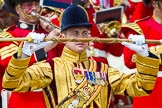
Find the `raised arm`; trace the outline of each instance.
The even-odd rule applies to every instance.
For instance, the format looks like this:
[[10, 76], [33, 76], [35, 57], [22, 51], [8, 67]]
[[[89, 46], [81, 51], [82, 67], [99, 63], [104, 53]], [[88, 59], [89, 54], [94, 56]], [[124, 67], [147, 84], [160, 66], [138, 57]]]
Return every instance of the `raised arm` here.
[[158, 57], [149, 52], [147, 44], [145, 44], [145, 39], [143, 35], [131, 35], [127, 38], [131, 41], [133, 41], [133, 43], [129, 43], [125, 42], [121, 43], [130, 49], [136, 52], [137, 52], [136, 57], [136, 63], [137, 71], [136, 73], [127, 75], [122, 73], [118, 73], [118, 71], [113, 69], [110, 69], [109, 72], [109, 78], [112, 89], [115, 94], [119, 94], [133, 96], [142, 96], [150, 94], [154, 86], [157, 75], [157, 74], [159, 67], [159, 61]]
[[4, 89], [15, 91], [21, 92], [25, 92], [37, 89], [47, 87], [45, 86], [49, 85], [53, 78], [52, 72], [49, 63], [41, 62], [39, 62], [33, 65], [28, 68], [29, 62], [31, 57], [19, 60], [15, 58], [17, 56], [13, 56], [10, 61], [8, 66], [5, 72], [3, 79], [3, 81], [2, 85]]
[[[45, 36], [46, 35], [42, 34], [32, 32], [27, 36], [29, 36], [33, 39], [33, 43], [27, 42], [24, 43], [22, 50], [22, 53], [18, 58], [17, 54], [14, 54], [14, 55], [11, 59], [7, 68], [5, 72], [5, 74], [3, 78], [3, 87], [8, 90], [19, 91], [24, 92], [37, 89], [46, 87], [51, 81], [53, 78], [50, 76], [52, 75], [51, 68], [49, 64], [44, 62], [37, 63], [28, 68], [30, 59], [33, 58], [29, 56], [31, 56], [36, 52], [40, 50], [38, 49], [44, 48], [44, 53], [47, 53], [50, 49], [55, 47], [57, 44], [58, 43], [50, 42], [43, 42]], [[53, 37], [54, 33], [53, 32], [49, 34], [48, 37]], [[46, 48], [47, 47], [49, 48]]]
[[130, 74], [119, 73], [118, 70], [117, 70], [110, 68], [109, 71], [109, 75], [108, 73], [109, 80], [113, 93], [116, 94], [132, 96], [145, 96], [150, 94], [151, 93], [155, 83], [159, 66], [158, 59], [156, 59], [139, 55], [137, 53], [136, 60], [137, 71], [136, 73]]

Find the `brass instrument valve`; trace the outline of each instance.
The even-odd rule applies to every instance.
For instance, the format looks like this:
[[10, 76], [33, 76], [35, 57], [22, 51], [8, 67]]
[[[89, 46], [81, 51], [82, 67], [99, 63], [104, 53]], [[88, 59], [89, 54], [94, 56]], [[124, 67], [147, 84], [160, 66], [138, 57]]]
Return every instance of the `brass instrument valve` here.
[[108, 38], [117, 38], [119, 33], [121, 29], [121, 23], [118, 21], [112, 21], [108, 23], [107, 22], [105, 33], [106, 34]]

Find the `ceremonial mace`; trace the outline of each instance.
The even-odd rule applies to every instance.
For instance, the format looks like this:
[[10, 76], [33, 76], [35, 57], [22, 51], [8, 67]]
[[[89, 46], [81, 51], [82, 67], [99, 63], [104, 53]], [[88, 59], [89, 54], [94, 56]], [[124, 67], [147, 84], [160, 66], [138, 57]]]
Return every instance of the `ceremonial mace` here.
[[[128, 42], [132, 43], [130, 42], [133, 42], [127, 39], [113, 38], [100, 38], [95, 37], [91, 38], [53, 38], [51, 39], [45, 38], [44, 41], [51, 41], [63, 43], [64, 42], [96, 42], [110, 44], [117, 43]], [[23, 41], [33, 42], [31, 41], [33, 41], [32, 38], [28, 37], [26, 38], [0, 38], [0, 42], [4, 42], [15, 41], [21, 41], [19, 42]], [[145, 42], [147, 44], [162, 44], [162, 40], [158, 40], [146, 39]]]

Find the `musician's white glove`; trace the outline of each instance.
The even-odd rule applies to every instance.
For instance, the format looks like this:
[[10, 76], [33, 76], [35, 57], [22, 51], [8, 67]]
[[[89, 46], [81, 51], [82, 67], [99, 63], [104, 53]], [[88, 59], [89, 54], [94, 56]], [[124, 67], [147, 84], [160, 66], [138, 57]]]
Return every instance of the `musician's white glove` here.
[[41, 42], [44, 40], [45, 36], [45, 34], [41, 33], [42, 34], [38, 33], [31, 33], [33, 32], [29, 33], [27, 37], [29, 36], [33, 39], [33, 43], [28, 42], [24, 42], [23, 49], [22, 47], [22, 52], [27, 55], [30, 56], [36, 51], [46, 46], [46, 45], [50, 45], [49, 44], [53, 42], [51, 41], [45, 42]]
[[27, 36], [27, 37], [31, 37], [33, 39], [33, 43], [39, 44], [39, 43], [43, 41], [46, 35], [43, 33], [30, 32]]
[[128, 38], [130, 41], [134, 41], [132, 42], [134, 43], [122, 42], [122, 46], [123, 45], [134, 51], [135, 51], [139, 54], [145, 56], [149, 56], [148, 47], [148, 46], [149, 45], [145, 44], [145, 39], [144, 35], [136, 35], [130, 34]]

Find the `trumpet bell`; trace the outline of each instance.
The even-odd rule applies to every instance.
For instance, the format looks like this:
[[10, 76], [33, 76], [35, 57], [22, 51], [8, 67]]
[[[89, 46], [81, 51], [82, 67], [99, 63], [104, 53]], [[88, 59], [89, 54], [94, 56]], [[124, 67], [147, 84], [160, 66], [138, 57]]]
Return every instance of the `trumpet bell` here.
[[107, 25], [105, 29], [105, 33], [106, 33], [108, 37], [114, 37], [115, 36], [116, 38], [117, 33], [120, 32], [121, 28], [121, 23], [118, 21], [112, 21], [108, 23], [107, 24]]

